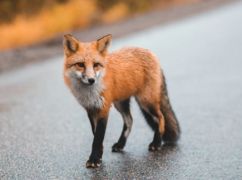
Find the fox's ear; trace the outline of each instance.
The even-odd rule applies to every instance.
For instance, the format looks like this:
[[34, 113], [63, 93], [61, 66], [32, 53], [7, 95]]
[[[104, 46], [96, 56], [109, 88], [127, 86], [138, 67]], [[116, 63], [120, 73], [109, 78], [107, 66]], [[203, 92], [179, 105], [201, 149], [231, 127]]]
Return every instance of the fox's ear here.
[[79, 41], [71, 35], [69, 34], [65, 34], [67, 35], [64, 35], [63, 45], [64, 47], [64, 51], [67, 56], [68, 56], [74, 53], [78, 50], [79, 46]]
[[108, 48], [110, 44], [112, 39], [112, 35], [110, 34], [107, 35], [103, 37], [98, 39], [97, 42], [97, 49], [100, 53], [104, 55], [107, 51], [107, 47]]

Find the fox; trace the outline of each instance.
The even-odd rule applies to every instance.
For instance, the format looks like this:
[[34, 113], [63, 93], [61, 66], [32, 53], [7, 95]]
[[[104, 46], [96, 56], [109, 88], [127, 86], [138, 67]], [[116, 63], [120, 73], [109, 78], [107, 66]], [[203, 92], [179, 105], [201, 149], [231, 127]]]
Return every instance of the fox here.
[[109, 53], [109, 49], [112, 39], [111, 33], [96, 40], [88, 42], [82, 42], [70, 34], [66, 34], [63, 39], [64, 59], [64, 63], [63, 74], [65, 83], [79, 103], [86, 111], [90, 122], [93, 135], [93, 140], [91, 153], [86, 163], [86, 168], [96, 168], [102, 165], [103, 143], [110, 109], [113, 105], [122, 116], [123, 122], [122, 132], [117, 142], [112, 145], [112, 152], [122, 152], [124, 148], [132, 128], [133, 120], [130, 110], [130, 103], [131, 97], [134, 97], [144, 117], [148, 124], [154, 132], [154, 136], [152, 141], [148, 147], [148, 151], [157, 151], [161, 148], [163, 143], [176, 144], [180, 136], [180, 127], [177, 119], [169, 100], [164, 74], [157, 57], [149, 50], [137, 47], [125, 47], [119, 50]]

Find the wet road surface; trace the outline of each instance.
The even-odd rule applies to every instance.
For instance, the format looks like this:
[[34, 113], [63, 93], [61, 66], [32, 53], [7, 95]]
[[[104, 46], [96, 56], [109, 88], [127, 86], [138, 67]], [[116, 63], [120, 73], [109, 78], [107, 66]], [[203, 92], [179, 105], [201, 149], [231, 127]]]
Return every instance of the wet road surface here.
[[172, 104], [181, 125], [182, 135], [178, 145], [173, 147], [166, 146], [159, 152], [154, 153], [148, 152], [148, 145], [152, 139], [152, 132], [146, 124], [134, 101], [132, 103], [132, 114], [134, 118], [134, 125], [126, 146], [124, 152], [119, 154], [110, 152], [112, 144], [117, 141], [122, 129], [122, 121], [120, 115], [113, 109], [110, 116], [104, 143], [103, 166], [98, 169], [86, 169], [85, 164], [91, 149], [92, 135], [90, 126], [85, 111], [81, 108], [65, 86], [62, 79], [62, 64], [63, 60], [61, 56], [54, 59], [26, 67], [18, 71], [2, 74], [0, 78], [0, 179], [152, 179], [242, 179], [242, 62], [242, 3], [240, 2], [207, 13], [165, 26], [160, 26], [115, 40], [112, 46], [113, 50], [128, 45], [148, 48], [158, 55], [166, 75], [169, 92]]

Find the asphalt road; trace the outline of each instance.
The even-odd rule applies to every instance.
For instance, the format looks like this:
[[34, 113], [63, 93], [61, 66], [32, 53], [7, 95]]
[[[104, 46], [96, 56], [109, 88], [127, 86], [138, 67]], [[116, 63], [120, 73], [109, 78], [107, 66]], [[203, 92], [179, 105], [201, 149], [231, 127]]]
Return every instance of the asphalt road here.
[[0, 78], [0, 179], [152, 179], [242, 179], [242, 59], [242, 1], [195, 17], [193, 17], [165, 26], [159, 26], [123, 37], [114, 41], [111, 49], [116, 49], [128, 45], [145, 47], [150, 49], [158, 55], [166, 75], [169, 92], [173, 107], [181, 124], [182, 136], [177, 146], [171, 147], [163, 147], [161, 151], [154, 153], [148, 152], [148, 145], [152, 138], [152, 132], [146, 124], [135, 103], [132, 101], [132, 112], [134, 119], [134, 126], [124, 152], [120, 154], [111, 152], [111, 146], [119, 137], [122, 127], [122, 119], [116, 111], [112, 110], [109, 120], [104, 145], [103, 167], [96, 169], [85, 169], [85, 163], [90, 153], [92, 137], [91, 129], [85, 112], [78, 104], [64, 85], [62, 78], [62, 57], [60, 56], [45, 62], [27, 66], [23, 69], [13, 72], [2, 74]]

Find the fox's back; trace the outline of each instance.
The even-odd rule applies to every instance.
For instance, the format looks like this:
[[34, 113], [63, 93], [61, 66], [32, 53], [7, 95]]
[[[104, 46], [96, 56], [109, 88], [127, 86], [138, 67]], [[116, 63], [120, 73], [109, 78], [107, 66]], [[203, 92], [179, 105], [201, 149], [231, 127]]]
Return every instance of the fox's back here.
[[159, 89], [161, 81], [160, 77], [161, 75], [161, 71], [160, 67], [159, 62], [155, 55], [146, 49], [140, 48], [133, 47], [135, 48], [123, 48], [107, 55], [106, 60], [107, 58], [106, 75], [105, 77], [108, 82], [110, 88], [113, 88], [114, 99], [121, 97], [119, 96], [124, 96], [135, 95], [141, 91], [145, 88], [152, 88]]

